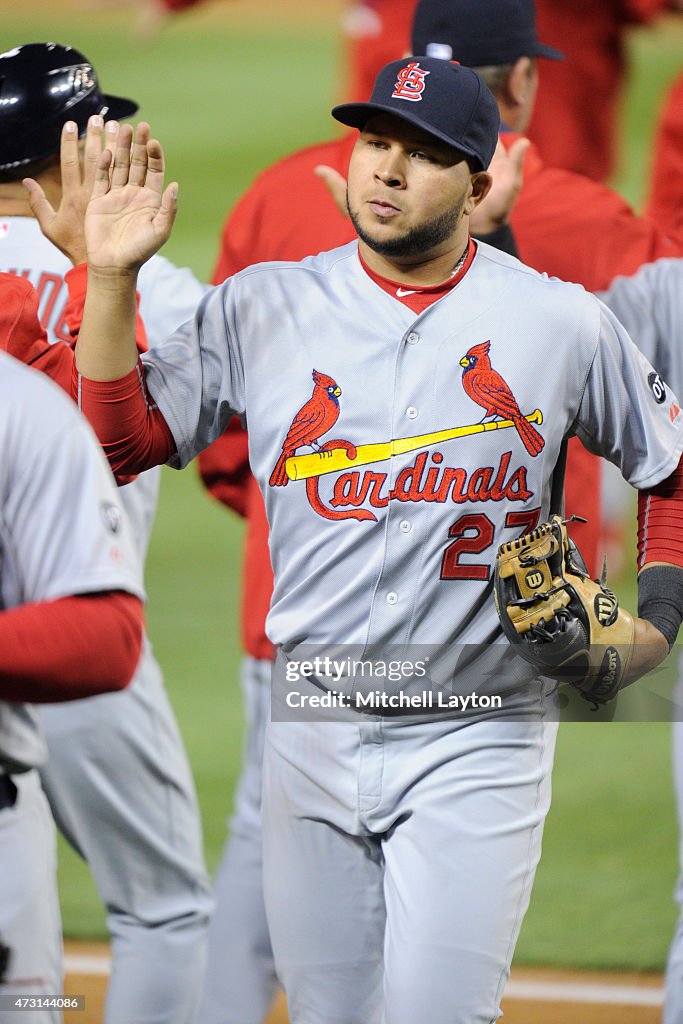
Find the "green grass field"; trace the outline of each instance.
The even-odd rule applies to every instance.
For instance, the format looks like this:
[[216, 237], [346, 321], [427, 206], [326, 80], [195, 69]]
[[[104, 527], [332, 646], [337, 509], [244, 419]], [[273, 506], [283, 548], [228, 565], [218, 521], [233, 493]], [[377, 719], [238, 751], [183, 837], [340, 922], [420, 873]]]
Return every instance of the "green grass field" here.
[[[339, 69], [336, 26], [333, 18], [249, 18], [228, 5], [182, 19], [147, 49], [129, 41], [126, 15], [71, 9], [51, 10], [43, 3], [38, 9], [30, 4], [4, 13], [0, 33], [0, 49], [40, 38], [75, 44], [94, 61], [106, 90], [135, 97], [167, 149], [170, 176], [180, 179], [181, 210], [167, 256], [205, 276], [211, 273], [224, 214], [260, 168], [296, 147], [330, 136], [335, 131], [327, 111], [335, 98]], [[672, 898], [677, 862], [677, 835], [671, 778], [669, 727], [664, 724], [568, 723], [561, 727], [554, 781], [555, 797], [546, 830], [543, 859], [518, 949], [517, 962], [648, 969], [662, 968], [675, 917]], [[225, 837], [225, 821], [239, 764], [242, 729], [237, 673], [241, 525], [203, 495], [192, 468], [181, 474], [165, 471], [161, 505], [148, 563], [149, 626], [186, 741], [200, 796], [209, 866], [215, 866]], [[659, 97], [680, 63], [683, 29], [672, 26], [668, 32], [638, 34], [633, 45], [634, 72], [625, 113], [624, 157], [617, 184], [634, 203], [642, 197], [649, 141]], [[60, 877], [65, 930], [68, 936], [103, 936], [105, 921], [86, 868], [62, 843]], [[633, 585], [626, 579], [624, 589], [632, 598]]]

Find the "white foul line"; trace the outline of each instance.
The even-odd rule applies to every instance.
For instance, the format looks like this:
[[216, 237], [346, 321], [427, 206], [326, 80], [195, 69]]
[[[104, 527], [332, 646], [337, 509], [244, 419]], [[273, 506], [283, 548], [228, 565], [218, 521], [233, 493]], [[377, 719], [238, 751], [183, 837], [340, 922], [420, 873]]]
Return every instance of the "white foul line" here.
[[66, 954], [64, 958], [64, 970], [66, 975], [71, 974], [101, 976], [105, 977], [109, 975], [111, 971], [111, 958], [105, 955], [85, 954]]
[[505, 989], [504, 998], [533, 1001], [566, 1002], [649, 1007], [661, 1007], [664, 1002], [664, 994], [661, 988], [631, 985], [606, 984], [571, 982], [518, 981], [511, 979]]
[[[511, 979], [505, 989], [504, 999], [559, 1003], [577, 1003], [653, 1007], [662, 1007], [664, 1000], [664, 994], [662, 988], [646, 986], [553, 981], [521, 980]], [[65, 973], [72, 974], [107, 977], [111, 972], [111, 958], [105, 955], [67, 954], [65, 958]]]

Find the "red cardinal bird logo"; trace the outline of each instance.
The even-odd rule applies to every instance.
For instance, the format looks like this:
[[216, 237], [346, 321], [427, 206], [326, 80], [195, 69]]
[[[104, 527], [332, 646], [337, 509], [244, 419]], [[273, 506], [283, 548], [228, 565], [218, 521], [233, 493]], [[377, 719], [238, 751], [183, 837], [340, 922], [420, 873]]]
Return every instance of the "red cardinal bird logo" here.
[[315, 386], [311, 397], [296, 414], [288, 431], [282, 447], [282, 451], [272, 472], [269, 482], [270, 486], [284, 486], [289, 482], [285, 467], [286, 460], [295, 454], [298, 447], [307, 445], [319, 450], [318, 439], [333, 427], [340, 415], [339, 398], [342, 392], [333, 378], [314, 369], [312, 375]]
[[544, 448], [544, 440], [535, 428], [522, 414], [511, 390], [499, 373], [493, 369], [488, 355], [491, 344], [490, 340], [472, 347], [460, 361], [463, 371], [462, 379], [464, 390], [471, 399], [485, 410], [485, 418], [495, 416], [512, 421], [529, 455], [536, 457]]

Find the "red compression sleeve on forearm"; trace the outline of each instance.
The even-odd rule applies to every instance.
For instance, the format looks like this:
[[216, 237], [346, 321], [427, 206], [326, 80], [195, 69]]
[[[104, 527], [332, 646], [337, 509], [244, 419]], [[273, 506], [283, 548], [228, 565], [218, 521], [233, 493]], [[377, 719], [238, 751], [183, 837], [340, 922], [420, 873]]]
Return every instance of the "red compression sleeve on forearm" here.
[[668, 478], [652, 488], [638, 492], [638, 569], [649, 563], [657, 562], [670, 564], [683, 568], [683, 461]]
[[176, 451], [175, 442], [168, 426], [160, 411], [149, 401], [144, 381], [144, 367], [139, 360], [137, 366], [124, 377], [109, 381], [94, 381], [82, 376], [75, 370], [72, 384], [73, 394], [80, 408], [92, 425], [114, 472], [119, 480], [123, 474], [136, 474], [167, 461]]
[[132, 677], [140, 657], [142, 642], [142, 602], [133, 595], [118, 590], [67, 597], [50, 602], [26, 604], [0, 613], [0, 699], [11, 701], [48, 702], [75, 699], [124, 688]]
[[[79, 264], [66, 273], [65, 278], [68, 290], [68, 300], [65, 307], [64, 314], [69, 330], [75, 341], [78, 337], [82, 321], [87, 285], [87, 264]], [[136, 319], [135, 332], [136, 344], [139, 352], [146, 352], [149, 347], [145, 328], [139, 311], [140, 294], [136, 291]]]

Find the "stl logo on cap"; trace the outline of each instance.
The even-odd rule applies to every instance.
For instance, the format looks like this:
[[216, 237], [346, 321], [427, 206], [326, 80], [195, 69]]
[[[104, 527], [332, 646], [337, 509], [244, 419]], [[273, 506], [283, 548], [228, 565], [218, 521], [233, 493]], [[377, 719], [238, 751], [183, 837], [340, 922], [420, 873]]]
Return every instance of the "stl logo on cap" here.
[[413, 102], [418, 102], [422, 100], [422, 94], [425, 88], [425, 78], [431, 72], [421, 69], [419, 63], [415, 62], [411, 62], [399, 71], [392, 98], [396, 98], [406, 100]]

